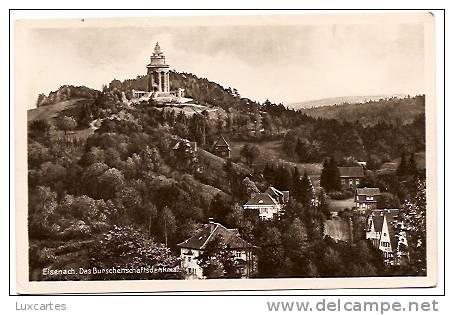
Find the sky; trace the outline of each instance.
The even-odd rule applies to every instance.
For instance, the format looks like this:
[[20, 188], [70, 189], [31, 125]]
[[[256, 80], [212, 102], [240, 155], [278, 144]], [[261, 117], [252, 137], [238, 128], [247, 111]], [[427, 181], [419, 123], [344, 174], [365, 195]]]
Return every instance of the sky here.
[[315, 25], [277, 25], [138, 27], [92, 28], [41, 28], [32, 30], [26, 42], [19, 49], [27, 50], [27, 75], [29, 108], [33, 108], [39, 93], [47, 94], [65, 84], [82, 85], [98, 89], [115, 78], [122, 80], [144, 74], [155, 45], [158, 40], [172, 70], [187, 72], [203, 77], [227, 87], [237, 88], [241, 96], [262, 102], [267, 99], [277, 103], [281, 102], [285, 104], [338, 96], [424, 93], [424, 28], [421, 24], [319, 24]]

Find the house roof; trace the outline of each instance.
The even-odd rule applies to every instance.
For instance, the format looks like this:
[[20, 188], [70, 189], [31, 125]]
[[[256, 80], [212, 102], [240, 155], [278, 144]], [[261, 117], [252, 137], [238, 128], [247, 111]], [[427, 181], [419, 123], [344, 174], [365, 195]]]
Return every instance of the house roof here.
[[210, 241], [215, 239], [218, 235], [222, 236], [225, 243], [229, 248], [233, 249], [248, 248], [253, 247], [251, 244], [241, 238], [239, 234], [238, 229], [229, 229], [225, 227], [219, 223], [213, 222], [204, 225], [204, 227], [192, 237], [178, 244], [179, 247], [194, 249], [204, 249]]
[[378, 188], [371, 188], [365, 187], [363, 188], [357, 188], [356, 190], [356, 194], [359, 195], [364, 195], [369, 196], [380, 195], [380, 189]]
[[271, 206], [278, 205], [278, 202], [271, 196], [267, 193], [257, 193], [244, 205], [247, 206], [267, 206], [267, 205]]
[[194, 151], [196, 151], [197, 147], [197, 143], [195, 142], [190, 141], [186, 139], [182, 139], [182, 140], [177, 141], [175, 145], [173, 146], [173, 150], [179, 150], [181, 145], [185, 145], [186, 147], [186, 149], [191, 149]]
[[214, 145], [216, 147], [227, 147], [230, 151], [230, 146], [224, 137], [221, 135], [216, 141]]
[[288, 202], [289, 198], [289, 191], [281, 191], [272, 186], [271, 186], [264, 192], [267, 194], [268, 194], [277, 200], [281, 197], [283, 202]]
[[373, 220], [375, 231], [382, 233], [384, 219], [386, 216], [387, 227], [393, 251], [397, 248], [397, 239], [395, 233], [394, 224], [399, 211], [398, 209], [378, 209], [376, 210], [372, 210], [370, 214]]
[[364, 171], [363, 167], [338, 167], [340, 177], [364, 177]]

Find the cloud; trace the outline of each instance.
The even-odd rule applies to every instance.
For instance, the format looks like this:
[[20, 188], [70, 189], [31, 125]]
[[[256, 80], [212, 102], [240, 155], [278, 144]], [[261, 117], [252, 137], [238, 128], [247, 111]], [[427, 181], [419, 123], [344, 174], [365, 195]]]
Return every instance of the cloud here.
[[403, 93], [415, 94], [424, 92], [424, 46], [423, 27], [419, 24], [404, 24], [369, 25], [365, 24], [325, 25], [252, 26], [172, 27], [149, 27], [54, 29], [34, 29], [25, 49], [33, 52], [28, 61], [28, 83], [31, 106], [39, 93], [47, 93], [65, 84], [84, 85], [99, 89], [114, 78], [121, 79], [132, 78], [144, 73], [156, 41], [159, 41], [171, 67], [182, 72], [190, 72], [223, 85], [237, 88], [243, 96], [262, 101], [268, 98], [275, 102], [294, 102], [333, 96]]

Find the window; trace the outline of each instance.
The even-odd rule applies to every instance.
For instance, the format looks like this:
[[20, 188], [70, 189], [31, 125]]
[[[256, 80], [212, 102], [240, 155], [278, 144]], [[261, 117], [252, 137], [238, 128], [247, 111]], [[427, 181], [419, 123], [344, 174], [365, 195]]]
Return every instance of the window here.
[[384, 247], [389, 247], [390, 245], [390, 243], [388, 242], [381, 242], [381, 245]]
[[356, 185], [359, 185], [359, 181], [360, 183], [359, 179], [356, 179]]
[[353, 184], [353, 179], [349, 179], [349, 185], [352, 186]]
[[193, 272], [192, 273], [192, 268], [188, 268], [187, 272], [188, 270], [188, 274], [192, 274]]
[[191, 257], [188, 257], [188, 262], [191, 262]]
[[341, 183], [344, 185], [346, 183], [345, 179], [341, 179]]
[[383, 255], [384, 253], [384, 258], [392, 258], [393, 256], [394, 255], [390, 252], [384, 252]]
[[238, 250], [235, 254], [236, 257], [239, 258], [240, 258], [242, 253], [239, 251]]

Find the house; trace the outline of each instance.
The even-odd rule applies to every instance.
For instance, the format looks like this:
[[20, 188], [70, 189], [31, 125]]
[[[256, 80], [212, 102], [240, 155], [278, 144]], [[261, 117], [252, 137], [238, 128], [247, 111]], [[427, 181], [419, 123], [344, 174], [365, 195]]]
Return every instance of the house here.
[[371, 188], [365, 187], [363, 188], [357, 188], [356, 191], [355, 195], [356, 209], [360, 211], [363, 211], [376, 209], [378, 197], [380, 196], [380, 189], [378, 188]]
[[245, 211], [257, 211], [259, 216], [261, 220], [270, 220], [274, 218], [279, 216], [280, 212], [282, 211], [282, 207], [280, 203], [270, 195], [266, 193], [258, 193], [253, 196], [247, 203], [242, 206]]
[[186, 152], [191, 152], [196, 153], [197, 151], [197, 142], [190, 141], [186, 139], [182, 139], [178, 141], [177, 141], [173, 147], [173, 150], [182, 150]]
[[224, 158], [230, 158], [231, 152], [230, 146], [224, 137], [221, 135], [215, 142], [213, 146], [213, 153], [218, 156]]
[[252, 197], [247, 203], [242, 206], [245, 211], [257, 211], [261, 220], [270, 220], [279, 217], [285, 205], [289, 200], [289, 191], [281, 191], [271, 186], [263, 193], [258, 193], [252, 196]]
[[198, 258], [203, 252], [209, 242], [213, 240], [218, 236], [222, 236], [224, 242], [234, 258], [236, 268], [239, 277], [247, 278], [254, 274], [255, 270], [255, 257], [253, 253], [255, 247], [240, 237], [238, 229], [228, 229], [221, 224], [215, 222], [210, 218], [209, 223], [204, 225], [202, 229], [198, 231], [195, 235], [177, 245], [180, 249], [181, 266], [186, 279], [204, 279], [203, 270], [198, 263]]
[[341, 181], [341, 188], [344, 189], [356, 189], [360, 184], [360, 180], [365, 177], [364, 176], [364, 168], [361, 166], [356, 166], [352, 167], [338, 167], [340, 177]]
[[402, 258], [408, 255], [403, 248], [408, 246], [405, 231], [396, 236], [395, 228], [398, 225], [397, 218], [399, 211], [398, 209], [378, 209], [376, 210], [372, 210], [369, 214], [366, 221], [366, 239], [370, 240], [374, 246], [382, 252], [385, 265], [399, 265]]

